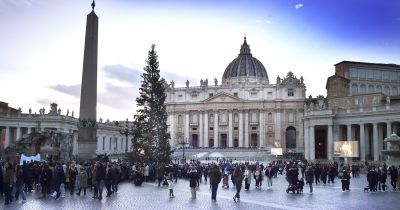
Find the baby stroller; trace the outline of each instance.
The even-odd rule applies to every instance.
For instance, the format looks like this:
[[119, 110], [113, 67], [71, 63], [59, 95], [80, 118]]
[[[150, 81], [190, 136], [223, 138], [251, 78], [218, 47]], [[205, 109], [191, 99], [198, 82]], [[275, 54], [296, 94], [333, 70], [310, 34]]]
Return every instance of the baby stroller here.
[[287, 176], [287, 180], [289, 183], [289, 185], [287, 189], [286, 190], [287, 193], [292, 192], [294, 194], [296, 191], [298, 195], [300, 192], [298, 177], [298, 173], [296, 169], [292, 168], [288, 170]]
[[133, 174], [133, 181], [135, 186], [141, 186], [144, 180], [144, 174], [138, 171], [134, 171]]
[[224, 174], [223, 177], [223, 181], [222, 179], [223, 183], [222, 187], [225, 188], [229, 188], [229, 181], [228, 174]]

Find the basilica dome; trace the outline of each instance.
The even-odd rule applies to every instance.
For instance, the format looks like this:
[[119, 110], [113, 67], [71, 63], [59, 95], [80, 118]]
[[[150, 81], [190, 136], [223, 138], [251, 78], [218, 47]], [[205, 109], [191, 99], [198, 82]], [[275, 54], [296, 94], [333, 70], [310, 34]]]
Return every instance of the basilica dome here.
[[241, 47], [239, 56], [233, 60], [227, 67], [223, 75], [223, 80], [229, 80], [241, 78], [247, 78], [268, 81], [268, 77], [267, 72], [265, 68], [261, 62], [257, 59], [253, 57], [250, 51], [250, 48], [246, 41], [246, 36], [244, 42]]

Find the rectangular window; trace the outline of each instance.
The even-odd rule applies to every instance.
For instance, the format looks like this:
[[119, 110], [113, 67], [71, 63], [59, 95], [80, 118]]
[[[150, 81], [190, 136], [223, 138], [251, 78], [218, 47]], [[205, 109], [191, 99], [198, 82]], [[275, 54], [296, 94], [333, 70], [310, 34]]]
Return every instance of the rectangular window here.
[[288, 96], [294, 96], [294, 90], [292, 89], [288, 89]]
[[209, 96], [210, 98], [213, 97], [213, 93], [209, 93]]
[[257, 130], [257, 127], [252, 127], [252, 130]]
[[268, 92], [267, 94], [267, 98], [271, 99], [273, 97], [272, 92]]
[[238, 130], [238, 127], [234, 127], [234, 130]]
[[114, 151], [117, 151], [118, 149], [118, 139], [116, 136], [114, 139], [115, 144], [114, 147]]
[[234, 95], [236, 97], [238, 97], [238, 93], [235, 92]]
[[210, 127], [209, 130], [213, 130], [213, 127]]
[[121, 140], [121, 148], [120, 146], [121, 150], [123, 150], [123, 144], [124, 142], [122, 137]]
[[293, 123], [294, 121], [294, 114], [292, 113], [288, 113], [288, 121], [289, 123]]
[[355, 69], [351, 69], [350, 72], [350, 78], [357, 78], [358, 74], [357, 76], [357, 70]]
[[383, 79], [382, 78], [381, 71], [374, 71], [374, 79], [379, 80]]
[[112, 147], [112, 137], [110, 137], [109, 142], [109, 151], [111, 151]]
[[196, 131], [198, 129], [196, 128], [192, 128], [193, 131]]
[[102, 149], [104, 152], [105, 148], [105, 144], [106, 138], [107, 137], [103, 136], [103, 142]]

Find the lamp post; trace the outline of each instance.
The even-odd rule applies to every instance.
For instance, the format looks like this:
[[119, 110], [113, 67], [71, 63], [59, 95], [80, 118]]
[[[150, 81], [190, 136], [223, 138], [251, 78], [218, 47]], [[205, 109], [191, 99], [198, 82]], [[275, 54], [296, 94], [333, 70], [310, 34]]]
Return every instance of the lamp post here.
[[184, 148], [185, 150], [185, 145], [188, 144], [185, 140], [187, 140], [187, 138], [183, 138], [183, 140], [177, 144], [182, 145], [183, 150], [183, 154], [182, 159], [185, 160], [185, 152]]
[[128, 150], [128, 137], [130, 133], [129, 132], [129, 122], [127, 117], [126, 121], [125, 126], [119, 129], [121, 130], [119, 131], [121, 135], [125, 135], [126, 139], [126, 146], [125, 151], [127, 154]]

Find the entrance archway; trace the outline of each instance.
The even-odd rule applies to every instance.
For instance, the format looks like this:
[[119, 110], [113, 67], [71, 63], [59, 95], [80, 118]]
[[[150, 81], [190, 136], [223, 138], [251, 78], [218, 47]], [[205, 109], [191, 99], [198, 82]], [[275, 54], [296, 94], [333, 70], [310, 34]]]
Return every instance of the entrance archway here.
[[196, 134], [192, 134], [192, 142], [191, 146], [194, 148], [198, 148], [199, 144], [198, 146], [198, 135]]
[[315, 129], [315, 158], [318, 159], [327, 159], [327, 126], [316, 126]]
[[286, 129], [286, 148], [291, 149], [296, 148], [296, 129], [293, 127], [291, 126]]
[[250, 147], [253, 148], [257, 148], [258, 146], [258, 135], [256, 134], [251, 134], [251, 138]]
[[220, 147], [223, 148], [227, 148], [227, 134], [221, 134], [220, 137]]
[[214, 146], [214, 139], [209, 139], [209, 148], [213, 148]]

